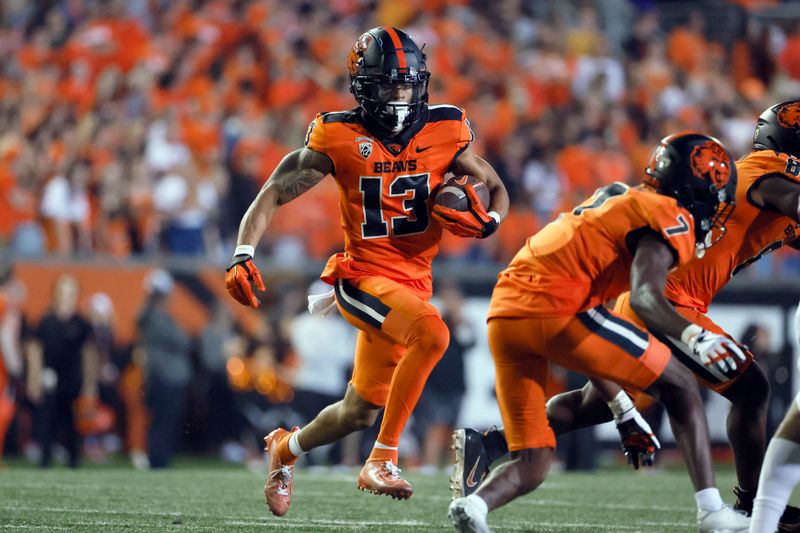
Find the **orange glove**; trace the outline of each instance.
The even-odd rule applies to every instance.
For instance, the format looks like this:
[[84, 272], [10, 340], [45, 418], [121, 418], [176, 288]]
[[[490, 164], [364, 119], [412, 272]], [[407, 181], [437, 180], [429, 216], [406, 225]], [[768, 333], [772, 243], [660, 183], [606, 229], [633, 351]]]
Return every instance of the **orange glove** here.
[[260, 300], [255, 296], [251, 284], [252, 281], [260, 291], [266, 290], [259, 270], [252, 260], [252, 255], [242, 253], [234, 256], [229, 266], [226, 270], [226, 288], [231, 296], [243, 305], [259, 308], [261, 304]]
[[495, 217], [486, 212], [472, 184], [466, 184], [465, 190], [469, 204], [469, 211], [461, 211], [435, 204], [432, 211], [433, 217], [449, 231], [457, 236], [464, 237], [486, 238], [496, 231], [499, 223], [499, 216]]

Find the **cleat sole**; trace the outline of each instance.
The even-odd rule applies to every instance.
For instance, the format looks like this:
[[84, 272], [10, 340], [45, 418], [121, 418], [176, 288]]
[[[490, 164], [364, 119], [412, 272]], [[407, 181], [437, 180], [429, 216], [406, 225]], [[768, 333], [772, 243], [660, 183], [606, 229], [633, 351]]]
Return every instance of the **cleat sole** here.
[[464, 492], [462, 482], [464, 475], [463, 450], [464, 450], [466, 438], [466, 433], [462, 428], [453, 432], [451, 439], [451, 449], [455, 451], [455, 459], [450, 479], [450, 483], [451, 501], [464, 496]]

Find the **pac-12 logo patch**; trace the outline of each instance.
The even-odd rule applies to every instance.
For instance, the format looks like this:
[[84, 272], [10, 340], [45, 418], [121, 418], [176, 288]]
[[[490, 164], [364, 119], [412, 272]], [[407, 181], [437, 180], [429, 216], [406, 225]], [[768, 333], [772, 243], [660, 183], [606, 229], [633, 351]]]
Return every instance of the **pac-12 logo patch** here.
[[369, 137], [365, 137], [361, 136], [356, 138], [355, 140], [358, 144], [359, 152], [364, 159], [368, 159], [372, 153], [373, 149], [373, 139]]

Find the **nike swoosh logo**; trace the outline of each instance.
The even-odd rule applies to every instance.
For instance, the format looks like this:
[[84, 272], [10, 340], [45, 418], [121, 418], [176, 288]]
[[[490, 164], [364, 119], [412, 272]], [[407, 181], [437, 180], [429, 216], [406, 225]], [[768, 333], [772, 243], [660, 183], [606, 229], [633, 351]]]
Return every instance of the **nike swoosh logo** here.
[[479, 483], [473, 479], [480, 461], [480, 458], [478, 458], [475, 463], [470, 472], [466, 480], [466, 484], [470, 489]]
[[433, 146], [431, 145], [424, 147], [416, 147], [416, 152], [419, 153], [423, 152], [431, 148]]

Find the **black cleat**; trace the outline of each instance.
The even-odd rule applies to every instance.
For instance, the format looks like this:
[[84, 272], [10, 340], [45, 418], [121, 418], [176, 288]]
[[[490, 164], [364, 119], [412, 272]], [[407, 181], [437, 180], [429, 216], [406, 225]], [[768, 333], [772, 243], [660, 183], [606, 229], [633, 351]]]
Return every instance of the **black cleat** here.
[[455, 460], [450, 481], [450, 487], [452, 495], [452, 499], [463, 498], [475, 492], [480, 484], [489, 472], [489, 463], [486, 451], [484, 447], [484, 435], [479, 431], [469, 428], [456, 430], [452, 435], [452, 444], [450, 448], [454, 450]]
[[483, 445], [486, 452], [489, 465], [491, 465], [500, 458], [506, 456], [509, 452], [507, 443], [504, 432], [495, 426], [491, 426], [483, 435], [484, 439]]
[[787, 505], [779, 521], [778, 528], [778, 533], [795, 533], [800, 532], [800, 508], [791, 505]]
[[733, 507], [734, 510], [749, 517], [752, 515], [753, 503], [756, 491], [754, 490], [743, 490], [738, 485], [733, 488], [734, 495], [736, 496], [736, 501]]

